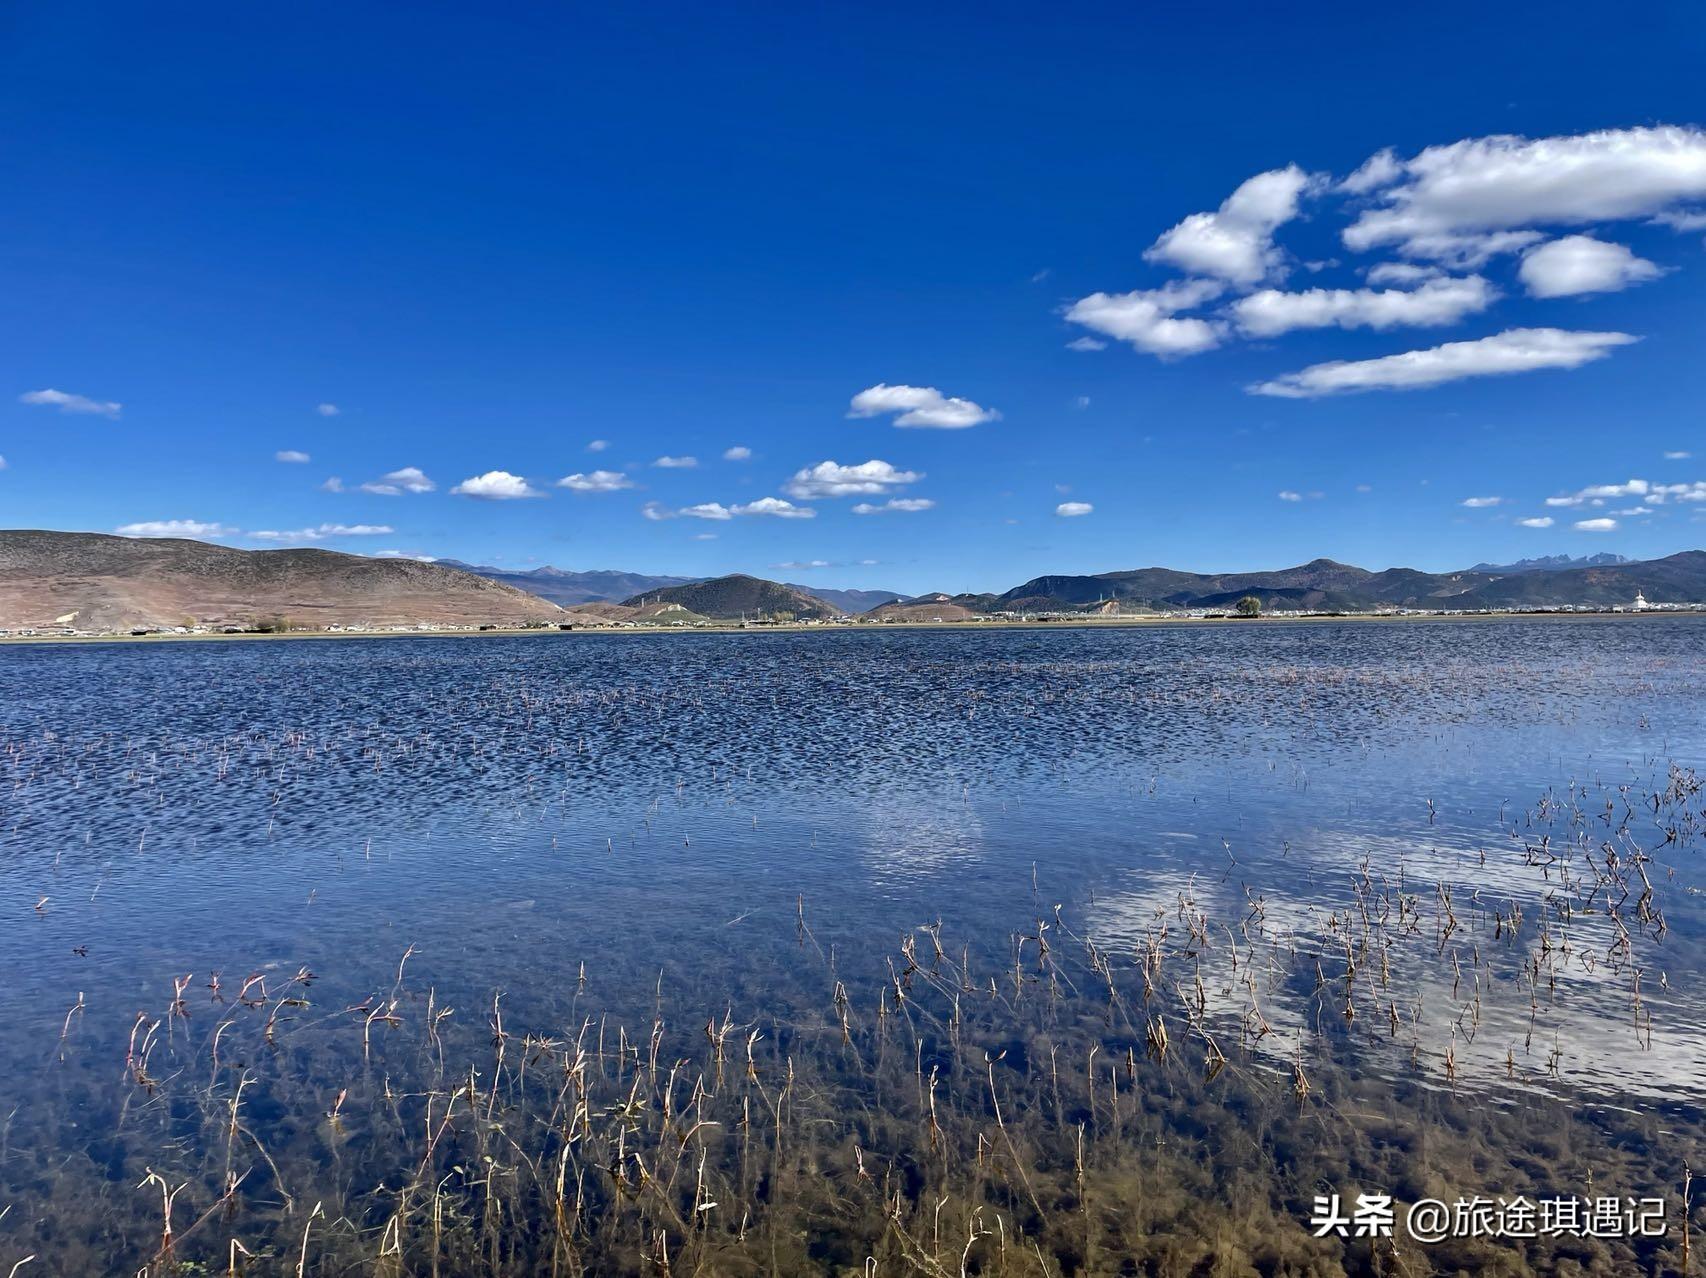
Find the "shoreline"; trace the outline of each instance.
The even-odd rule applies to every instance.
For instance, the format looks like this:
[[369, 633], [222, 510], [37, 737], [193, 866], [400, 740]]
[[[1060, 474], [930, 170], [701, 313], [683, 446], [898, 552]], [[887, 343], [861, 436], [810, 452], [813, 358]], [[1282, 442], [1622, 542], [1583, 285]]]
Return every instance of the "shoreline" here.
[[1706, 618], [1706, 611], [1656, 609], [1637, 612], [1475, 612], [1402, 615], [1365, 613], [1327, 616], [1199, 617], [1145, 616], [1071, 619], [861, 623], [848, 625], [792, 623], [746, 627], [734, 622], [692, 626], [644, 625], [578, 627], [574, 629], [512, 627], [492, 629], [297, 631], [267, 633], [62, 635], [0, 635], [0, 646], [180, 643], [211, 642], [377, 640], [467, 638], [571, 638], [589, 636], [824, 634], [925, 631], [942, 631], [1136, 629], [1160, 627], [1256, 626], [1395, 623], [1539, 622], [1614, 622], [1659, 619]]

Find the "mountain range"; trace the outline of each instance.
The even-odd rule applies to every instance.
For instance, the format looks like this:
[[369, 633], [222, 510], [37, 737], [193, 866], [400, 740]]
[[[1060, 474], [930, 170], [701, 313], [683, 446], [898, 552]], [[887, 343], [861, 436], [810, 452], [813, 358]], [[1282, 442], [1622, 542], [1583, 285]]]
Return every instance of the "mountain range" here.
[[1581, 606], [1602, 607], [1631, 604], [1638, 592], [1654, 603], [1706, 603], [1706, 551], [1688, 551], [1654, 561], [1606, 563], [1564, 568], [1472, 569], [1439, 575], [1401, 567], [1377, 572], [1325, 559], [1267, 573], [1201, 574], [1154, 568], [1086, 576], [1046, 576], [1033, 579], [995, 598], [989, 607], [1000, 612], [1112, 608], [1134, 611], [1229, 608], [1246, 595], [1257, 597], [1265, 608], [1353, 611], [1393, 608], [1460, 610]]
[[[548, 566], [525, 571], [470, 564], [451, 558], [433, 561], [517, 587], [565, 607], [586, 603], [615, 603], [654, 591], [701, 582], [706, 578], [654, 575], [608, 570], [570, 571]], [[881, 590], [833, 589], [794, 583], [781, 583], [789, 588], [835, 605], [841, 612], [858, 613], [903, 598], [900, 592]]]
[[[1158, 567], [1090, 575], [1050, 575], [1032, 579], [1001, 594], [938, 592], [909, 598], [890, 592], [833, 591], [742, 576], [673, 583], [665, 577], [623, 601], [622, 607], [673, 605], [698, 617], [725, 620], [787, 612], [803, 619], [850, 613], [881, 621], [962, 620], [971, 615], [1049, 612], [1124, 613], [1228, 609], [1248, 594], [1260, 599], [1265, 609], [1359, 612], [1396, 608], [1443, 610], [1630, 605], [1639, 591], [1652, 603], [1706, 603], [1706, 552], [1696, 551], [1637, 563], [1616, 555], [1557, 556], [1496, 566], [1483, 564], [1457, 572], [1430, 573], [1404, 568], [1373, 571], [1327, 559], [1275, 571], [1219, 574], [1194, 573]], [[602, 615], [613, 619], [635, 615], [605, 608]]]
[[1689, 551], [1638, 563], [1617, 556], [1557, 557], [1436, 574], [1401, 567], [1376, 572], [1326, 559], [1266, 572], [1203, 574], [1156, 567], [1089, 575], [1045, 575], [998, 594], [930, 594], [908, 597], [887, 591], [831, 591], [738, 574], [710, 579], [540, 568], [527, 572], [399, 558], [370, 558], [319, 549], [244, 550], [183, 539], [138, 539], [103, 534], [0, 530], [0, 629], [66, 627], [86, 630], [291, 623], [296, 626], [520, 625], [582, 620], [677, 622], [791, 617], [824, 621], [854, 614], [876, 621], [954, 621], [980, 615], [1047, 613], [1119, 614], [1230, 610], [1244, 596], [1255, 596], [1267, 611], [1483, 610], [1629, 606], [1639, 593], [1651, 604], [1706, 604], [1706, 551]]
[[1573, 557], [1563, 554], [1526, 558], [1507, 564], [1478, 563], [1468, 571], [1506, 574], [1542, 570], [1589, 567], [1611, 566], [1633, 562], [1624, 556], [1608, 552]]

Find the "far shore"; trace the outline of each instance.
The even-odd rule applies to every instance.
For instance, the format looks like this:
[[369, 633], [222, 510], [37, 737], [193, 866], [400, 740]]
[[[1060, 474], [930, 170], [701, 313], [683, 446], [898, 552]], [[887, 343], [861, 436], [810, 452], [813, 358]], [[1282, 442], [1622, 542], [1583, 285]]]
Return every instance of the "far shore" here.
[[1477, 612], [1410, 614], [1270, 615], [1251, 618], [1147, 616], [1065, 618], [1041, 620], [1004, 620], [827, 624], [785, 623], [755, 625], [726, 622], [691, 625], [576, 626], [571, 630], [548, 627], [503, 627], [481, 630], [461, 628], [410, 630], [301, 630], [204, 634], [0, 635], [0, 645], [113, 644], [448, 638], [561, 638], [712, 634], [727, 635], [880, 633], [918, 631], [1056, 630], [1167, 627], [1245, 627], [1254, 626], [1395, 623], [1539, 622], [1613, 622], [1662, 619], [1706, 618], [1706, 610], [1650, 609], [1636, 612]]

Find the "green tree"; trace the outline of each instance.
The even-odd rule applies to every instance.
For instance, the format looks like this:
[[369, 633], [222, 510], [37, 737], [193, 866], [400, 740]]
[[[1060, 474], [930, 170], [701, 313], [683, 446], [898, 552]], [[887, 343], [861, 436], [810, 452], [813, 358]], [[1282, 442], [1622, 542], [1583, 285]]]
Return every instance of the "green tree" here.
[[1250, 618], [1256, 617], [1260, 614], [1262, 606], [1261, 600], [1257, 597], [1252, 595], [1248, 595], [1238, 600], [1235, 606], [1236, 613], [1239, 617]]

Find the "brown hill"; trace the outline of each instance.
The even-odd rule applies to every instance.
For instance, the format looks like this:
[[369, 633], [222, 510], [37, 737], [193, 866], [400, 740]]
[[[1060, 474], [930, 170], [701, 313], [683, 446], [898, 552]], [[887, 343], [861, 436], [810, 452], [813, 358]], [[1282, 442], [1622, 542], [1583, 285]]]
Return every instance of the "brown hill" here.
[[0, 629], [66, 626], [89, 632], [191, 625], [264, 625], [283, 620], [292, 627], [515, 624], [558, 619], [561, 609], [518, 589], [456, 569], [408, 559], [375, 559], [318, 549], [242, 550], [183, 539], [135, 539], [102, 534], [17, 530], [0, 532]]
[[640, 608], [657, 604], [677, 604], [701, 617], [722, 620], [772, 618], [780, 616], [798, 619], [828, 619], [843, 615], [837, 606], [793, 587], [743, 574], [735, 574], [715, 579], [651, 591], [625, 601], [628, 606]]
[[862, 620], [877, 622], [955, 622], [971, 620], [979, 614], [959, 604], [944, 599], [940, 601], [905, 602], [899, 601], [883, 604], [862, 614]]
[[607, 622], [612, 623], [634, 619], [636, 610], [624, 605], [599, 601], [589, 601], [566, 606], [563, 611], [572, 619], [580, 619], [592, 622]]

